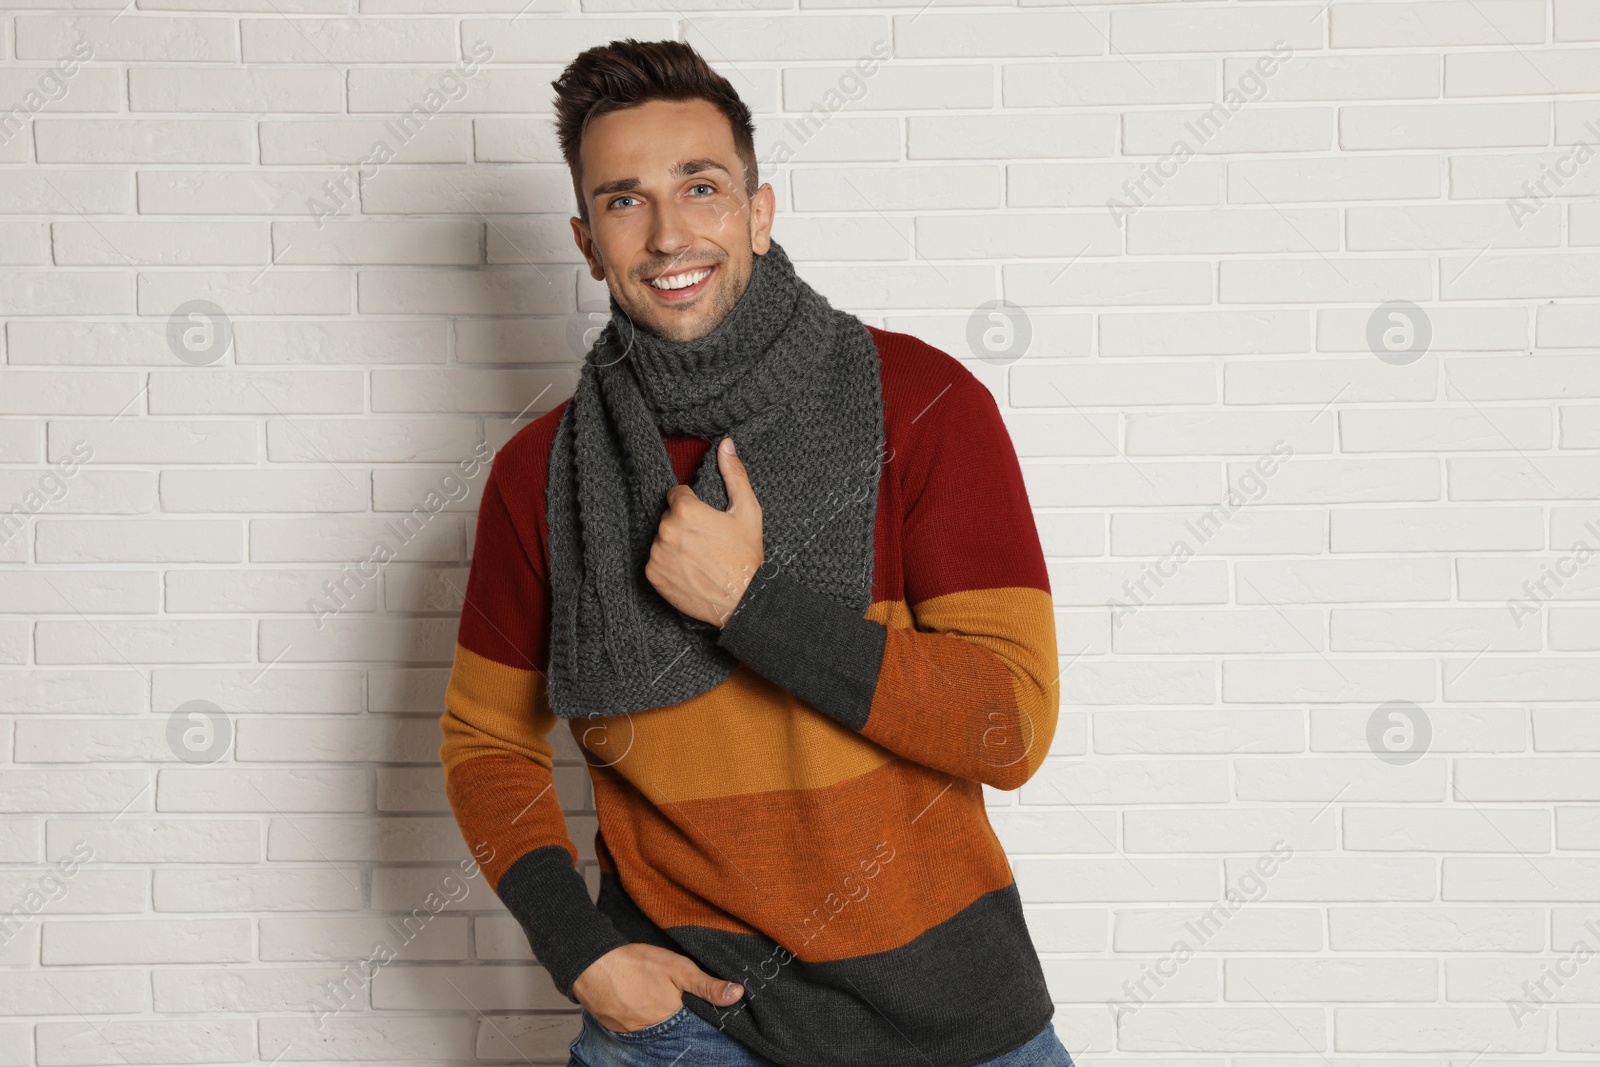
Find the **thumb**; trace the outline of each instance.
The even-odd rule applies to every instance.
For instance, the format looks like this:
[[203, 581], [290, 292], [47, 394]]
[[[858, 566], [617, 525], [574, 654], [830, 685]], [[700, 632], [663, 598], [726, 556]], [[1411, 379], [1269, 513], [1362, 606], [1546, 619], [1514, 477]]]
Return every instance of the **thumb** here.
[[718, 444], [718, 463], [727, 491], [728, 504], [727, 511], [736, 512], [743, 510], [759, 510], [759, 504], [742, 460], [736, 454], [733, 440], [730, 435]]
[[733, 1004], [744, 995], [744, 989], [740, 984], [715, 978], [702, 972], [696, 982], [697, 990], [690, 990], [711, 1003], [725, 1006]]

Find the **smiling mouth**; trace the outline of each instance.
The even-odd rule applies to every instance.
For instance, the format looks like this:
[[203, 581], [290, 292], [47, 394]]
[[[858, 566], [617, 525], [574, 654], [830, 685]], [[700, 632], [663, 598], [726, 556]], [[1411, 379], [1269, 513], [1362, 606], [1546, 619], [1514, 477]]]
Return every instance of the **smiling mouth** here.
[[669, 294], [677, 294], [698, 289], [715, 270], [716, 266], [712, 265], [668, 273], [646, 280], [645, 284], [658, 293]]

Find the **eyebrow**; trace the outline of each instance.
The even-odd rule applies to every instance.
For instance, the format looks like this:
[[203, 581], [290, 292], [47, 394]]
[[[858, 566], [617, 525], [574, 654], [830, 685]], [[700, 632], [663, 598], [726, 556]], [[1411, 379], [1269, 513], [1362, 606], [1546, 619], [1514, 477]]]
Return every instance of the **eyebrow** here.
[[[722, 163], [710, 158], [696, 158], [678, 161], [669, 171], [669, 177], [675, 179], [689, 176], [709, 170], [720, 170], [731, 179], [733, 175]], [[630, 177], [601, 183], [592, 189], [591, 197], [595, 199], [613, 193], [637, 189], [642, 183], [638, 177]]]

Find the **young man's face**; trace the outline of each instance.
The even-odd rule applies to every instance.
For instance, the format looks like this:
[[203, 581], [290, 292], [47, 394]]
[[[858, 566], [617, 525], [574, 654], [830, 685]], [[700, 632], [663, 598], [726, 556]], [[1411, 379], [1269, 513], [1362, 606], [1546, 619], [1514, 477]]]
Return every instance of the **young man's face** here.
[[[595, 280], [605, 280], [616, 300], [638, 326], [672, 340], [691, 340], [705, 335], [728, 314], [748, 285], [754, 255], [767, 253], [774, 208], [774, 191], [765, 183], [747, 200], [742, 169], [727, 117], [707, 100], [653, 100], [632, 108], [610, 112], [590, 121], [580, 145], [581, 182], [591, 221], [572, 218], [573, 233]], [[649, 284], [656, 278], [677, 284], [694, 279], [709, 268], [709, 275], [684, 288], [664, 289]]]

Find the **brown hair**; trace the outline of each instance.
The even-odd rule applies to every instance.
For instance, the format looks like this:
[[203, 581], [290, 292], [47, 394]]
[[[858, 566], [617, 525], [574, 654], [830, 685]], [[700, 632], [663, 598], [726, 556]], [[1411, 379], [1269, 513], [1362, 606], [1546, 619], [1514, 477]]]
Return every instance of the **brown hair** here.
[[586, 50], [573, 59], [554, 83], [557, 134], [561, 150], [571, 174], [580, 217], [587, 223], [589, 218], [580, 172], [579, 146], [588, 121], [601, 114], [633, 107], [654, 99], [678, 100], [705, 99], [720, 109], [730, 122], [734, 144], [745, 171], [745, 193], [753, 199], [759, 183], [751, 113], [727, 79], [715, 72], [689, 43], [673, 40], [642, 42], [627, 38]]

